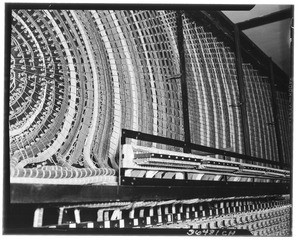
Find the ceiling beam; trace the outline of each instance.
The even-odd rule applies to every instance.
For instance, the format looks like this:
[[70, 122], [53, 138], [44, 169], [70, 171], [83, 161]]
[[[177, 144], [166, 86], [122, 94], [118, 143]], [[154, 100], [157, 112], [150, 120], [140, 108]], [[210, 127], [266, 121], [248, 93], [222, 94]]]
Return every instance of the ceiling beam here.
[[288, 8], [290, 9], [287, 9], [275, 12], [264, 16], [255, 18], [241, 22], [237, 23], [237, 27], [238, 26], [240, 30], [243, 30], [252, 28], [264, 25], [275, 22], [283, 20], [288, 18], [292, 18], [293, 17], [293, 13], [292, 8]]
[[159, 4], [154, 4], [150, 3], [146, 4], [112, 3], [94, 3], [96, 4], [90, 3], [5, 3], [5, 7], [9, 12], [13, 9], [56, 9], [60, 10], [64, 9], [69, 10], [122, 10], [195, 10], [218, 11], [249, 11], [254, 8], [255, 4], [193, 4], [188, 4], [184, 3], [180, 4], [167, 4], [163, 3]]

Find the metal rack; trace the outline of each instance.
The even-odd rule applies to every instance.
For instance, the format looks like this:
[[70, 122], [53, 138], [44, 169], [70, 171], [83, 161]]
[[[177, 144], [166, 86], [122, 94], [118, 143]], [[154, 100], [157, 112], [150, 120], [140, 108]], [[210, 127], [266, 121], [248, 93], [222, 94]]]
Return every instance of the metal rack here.
[[[212, 181], [192, 181], [182, 180], [178, 181], [170, 180], [157, 180], [133, 178], [124, 177], [124, 168], [120, 168], [119, 172], [120, 182], [118, 186], [93, 186], [63, 185], [46, 185], [12, 184], [8, 185], [9, 192], [6, 197], [6, 207], [8, 207], [5, 218], [9, 222], [8, 216], [15, 209], [29, 209], [41, 206], [51, 207], [66, 204], [74, 204], [100, 202], [119, 201], [179, 199], [220, 197], [241, 196], [275, 195], [290, 194], [291, 186], [289, 182], [283, 183], [238, 183], [225, 181], [210, 182]], [[242, 103], [246, 102], [245, 98], [241, 65], [242, 58], [249, 60], [256, 65], [257, 68], [270, 76], [272, 87], [273, 111], [276, 117], [277, 109], [275, 98], [276, 87], [287, 91], [289, 79], [273, 62], [240, 31], [239, 26], [232, 23], [220, 12], [198, 11], [197, 12], [189, 10], [185, 12], [196, 21], [204, 23], [218, 35], [222, 35], [222, 37], [230, 46], [234, 46], [236, 50], [238, 71], [239, 89], [242, 99]], [[249, 132], [247, 129], [247, 115], [244, 104], [242, 107], [242, 124], [244, 136], [244, 142], [246, 154], [242, 154], [191, 143], [190, 139], [189, 120], [185, 74], [184, 66], [185, 66], [183, 41], [181, 12], [178, 11], [178, 45], [180, 56], [181, 74], [182, 97], [184, 116], [184, 129], [185, 137], [184, 141], [176, 140], [126, 129], [122, 129], [121, 145], [125, 144], [127, 139], [135, 139], [179, 147], [183, 148], [185, 153], [189, 153], [194, 150], [236, 158], [242, 159], [247, 163], [257, 162], [263, 164], [275, 165], [281, 168], [289, 169], [290, 165], [285, 163], [263, 159], [252, 156], [249, 151]], [[280, 147], [280, 141], [277, 118], [274, 119], [279, 153], [280, 158], [282, 158], [282, 151]], [[6, 55], [6, 59], [9, 58], [9, 48], [7, 48]], [[9, 66], [7, 63], [6, 74], [9, 73]], [[8, 172], [6, 175], [6, 182], [9, 182]], [[24, 221], [24, 227], [29, 225]], [[8, 170], [9, 164], [4, 166]], [[65, 8], [71, 8], [68, 4]]]

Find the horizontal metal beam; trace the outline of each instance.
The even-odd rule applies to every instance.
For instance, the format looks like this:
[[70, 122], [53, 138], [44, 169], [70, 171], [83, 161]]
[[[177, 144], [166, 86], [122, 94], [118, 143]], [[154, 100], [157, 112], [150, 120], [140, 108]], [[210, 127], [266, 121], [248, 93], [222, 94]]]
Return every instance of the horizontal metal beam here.
[[[189, 147], [193, 150], [212, 153], [218, 155], [228, 156], [231, 157], [246, 160], [246, 161], [259, 162], [265, 164], [270, 164], [280, 166], [282, 169], [282, 163], [277, 161], [273, 161], [246, 155], [225, 150], [223, 150], [215, 148], [192, 143], [187, 143], [183, 141], [179, 140], [175, 140], [170, 138], [158, 136], [150, 134], [143, 133], [141, 132], [124, 129], [122, 129], [122, 144], [124, 144], [126, 138], [130, 138], [151, 142], [180, 147], [184, 148], [185, 147]], [[288, 164], [286, 164], [286, 167], [288, 167]]]
[[[197, 185], [181, 186], [159, 186], [160, 180], [154, 185], [154, 181], [148, 182], [153, 185], [136, 186], [100, 186], [88, 185], [84, 186], [80, 185], [44, 185], [22, 184], [11, 184], [10, 189], [11, 204], [43, 204], [49, 206], [54, 206], [68, 204], [75, 204], [123, 201], [137, 201], [179, 199], [208, 198], [216, 197], [246, 196], [273, 195], [290, 194], [290, 183], [260, 183], [238, 182], [203, 181]], [[141, 183], [145, 183], [144, 179], [132, 178], [126, 177], [126, 183], [130, 182]]]
[[244, 30], [257, 27], [275, 22], [283, 20], [288, 18], [292, 18], [293, 16], [293, 12], [291, 8], [290, 8], [288, 9], [287, 9], [272, 13], [264, 16], [258, 17], [252, 19], [237, 23], [236, 25], [238, 26], [240, 30]]
[[244, 5], [232, 4], [119, 4], [121, 3], [115, 4], [97, 4], [85, 3], [81, 4], [75, 3], [70, 4], [62, 3], [53, 3], [49, 4], [45, 3], [6, 3], [5, 6], [8, 9], [64, 9], [71, 10], [69, 9], [88, 10], [197, 10], [220, 11], [248, 11], [252, 9], [255, 5], [250, 5], [242, 4]]
[[[265, 183], [253, 182], [229, 182], [226, 180], [228, 176], [224, 175], [224, 179], [219, 181], [199, 180], [192, 180], [182, 179], [184, 180], [176, 179], [168, 179], [162, 178], [164, 179], [156, 178], [151, 178], [122, 176], [121, 183], [122, 186], [133, 186], [138, 187], [136, 186], [142, 187], [149, 186], [158, 187], [162, 187], [166, 186], [171, 187], [195, 187], [210, 186], [215, 187], [212, 189], [218, 190], [218, 187], [221, 186], [225, 187], [230, 186], [239, 186], [238, 183], [242, 186], [247, 186], [247, 183], [249, 187], [253, 186], [249, 184], [267, 184], [264, 182]], [[268, 183], [270, 188], [271, 187], [272, 187], [271, 183], [272, 184], [276, 186], [279, 184], [283, 184], [284, 188], [286, 186], [285, 185], [289, 184], [287, 180], [283, 182], [278, 183], [272, 182]], [[238, 196], [240, 192], [238, 192], [233, 196]], [[121, 171], [124, 173], [125, 171], [126, 170]]]

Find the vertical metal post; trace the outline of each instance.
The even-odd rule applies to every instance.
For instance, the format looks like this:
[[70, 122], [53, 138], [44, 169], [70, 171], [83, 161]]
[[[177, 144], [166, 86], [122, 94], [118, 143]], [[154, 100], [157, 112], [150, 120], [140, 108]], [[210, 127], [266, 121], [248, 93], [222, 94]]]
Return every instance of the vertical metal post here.
[[121, 128], [121, 133], [122, 133], [121, 137], [119, 141], [119, 158], [118, 175], [118, 184], [120, 187], [121, 183], [121, 178], [122, 180], [121, 174], [121, 170], [123, 167], [123, 145], [126, 144], [126, 137], [123, 130]]
[[244, 146], [244, 150], [246, 155], [251, 155], [250, 145], [250, 141], [249, 130], [247, 114], [246, 105], [246, 101], [245, 88], [243, 75], [242, 62], [240, 39], [240, 31], [237, 25], [234, 25], [234, 32], [236, 56], [237, 77], [238, 81], [238, 88], [239, 92], [240, 104], [242, 120], [243, 140]]
[[177, 16], [176, 20], [177, 24], [177, 42], [180, 61], [181, 84], [182, 98], [183, 116], [184, 132], [185, 142], [187, 145], [182, 150], [186, 153], [190, 153], [191, 149], [188, 144], [190, 144], [191, 140], [190, 135], [189, 112], [188, 107], [188, 95], [186, 77], [185, 55], [184, 44], [183, 28], [182, 19], [182, 13], [181, 11], [177, 11]]
[[[293, 170], [293, 162], [292, 164], [293, 158], [293, 135], [292, 137], [293, 131], [294, 122], [293, 119], [293, 114], [294, 106], [293, 108], [294, 92], [293, 88], [294, 86], [294, 5], [292, 5], [291, 8], [292, 13], [292, 17], [290, 21], [290, 64], [289, 77], [290, 75], [289, 82], [288, 96], [289, 106], [289, 110], [288, 124], [290, 125], [288, 131], [289, 132], [290, 148], [287, 152], [288, 152], [289, 156], [288, 160], [286, 162], [290, 164], [291, 165], [290, 169]], [[293, 179], [293, 172], [291, 172], [291, 182]], [[291, 192], [291, 199], [293, 197]]]
[[278, 120], [279, 120], [278, 112], [277, 97], [275, 82], [274, 78], [273, 63], [272, 59], [270, 58], [269, 66], [270, 70], [270, 77], [271, 95], [271, 100], [273, 115], [276, 137], [277, 145], [278, 149], [279, 161], [283, 166], [284, 162], [282, 147], [281, 138]]

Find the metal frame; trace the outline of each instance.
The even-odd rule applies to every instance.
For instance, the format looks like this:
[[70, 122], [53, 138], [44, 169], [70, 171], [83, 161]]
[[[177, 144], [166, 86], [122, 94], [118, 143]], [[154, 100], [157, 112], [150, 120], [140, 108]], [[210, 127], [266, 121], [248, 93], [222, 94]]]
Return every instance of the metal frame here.
[[237, 23], [238, 26], [240, 30], [244, 30], [268, 24], [279, 21], [284, 20], [293, 16], [293, 12], [292, 8], [288, 8], [290, 9], [285, 9], [280, 11], [274, 12], [273, 13], [251, 19], [241, 22]]
[[274, 81], [274, 77], [273, 64], [272, 60], [270, 59], [269, 65], [270, 69], [270, 77], [271, 95], [271, 102], [273, 114], [273, 121], [275, 129], [275, 132], [277, 144], [279, 159], [280, 162], [281, 160], [283, 164], [284, 163], [284, 159], [283, 154], [281, 137], [280, 132], [279, 121], [278, 109], [277, 100], [276, 85]]
[[278, 166], [281, 168], [290, 168], [290, 164], [282, 164], [281, 162], [264, 159], [247, 155], [242, 154], [224, 150], [192, 143], [190, 143], [183, 141], [155, 135], [143, 133], [142, 132], [125, 129], [122, 129], [122, 133], [121, 144], [126, 144], [126, 139], [128, 138], [157, 143], [173, 146], [184, 148], [188, 148], [194, 150], [205, 152], [209, 152], [210, 154], [221, 155], [230, 157], [235, 158], [242, 159], [249, 163], [254, 162], [259, 162], [263, 164], [268, 164]]
[[[10, 193], [11, 197], [11, 203], [20, 205], [33, 204], [38, 207], [41, 203], [48, 206], [54, 206], [66, 204], [79, 204], [122, 201], [146, 201], [176, 199], [211, 198], [218, 198], [236, 196], [280, 195], [285, 194], [289, 194], [291, 187], [289, 183], [278, 183], [274, 184], [270, 183], [228, 182], [215, 181], [203, 181], [195, 186], [191, 181], [189, 187], [183, 182], [174, 187], [170, 181], [168, 186], [162, 186], [159, 181], [154, 185], [150, 180], [148, 184], [141, 186], [124, 185], [120, 186], [99, 186], [89, 185], [85, 186], [79, 185], [52, 185], [12, 184]], [[133, 182], [137, 184], [144, 183], [143, 179], [132, 178], [127, 182]]]
[[[288, 205], [290, 201], [289, 197], [284, 195], [284, 190], [276, 190], [276, 194], [268, 195], [255, 192], [254, 196], [247, 196], [249, 190], [245, 190], [246, 194], [236, 197], [217, 197], [213, 201], [210, 189], [205, 190], [204, 187], [199, 187], [191, 193], [190, 189], [179, 191], [183, 187], [176, 188], [172, 187], [177, 191], [172, 191], [172, 195], [179, 194], [171, 200], [165, 200], [171, 191], [165, 190], [153, 191], [146, 189], [148, 195], [159, 194], [163, 192], [163, 203], [155, 203], [145, 204], [145, 206], [130, 207], [126, 206], [121, 206], [119, 210], [112, 211], [103, 207], [101, 209], [101, 204], [95, 204], [95, 206], [81, 205], [77, 203], [75, 198], [75, 204], [54, 203], [48, 204], [43, 202], [42, 204], [30, 203], [15, 203], [8, 208], [11, 215], [8, 221], [8, 229], [31, 229], [39, 231], [42, 226], [54, 228], [66, 231], [71, 228], [76, 228], [76, 232], [82, 228], [89, 228], [89, 231], [102, 231], [98, 229], [105, 228], [105, 229], [114, 228], [126, 228], [130, 229], [134, 227], [142, 228], [165, 224], [186, 221], [193, 219], [210, 218], [216, 216], [230, 215], [232, 213], [274, 208]], [[210, 220], [205, 228], [212, 229], [223, 229], [225, 224], [216, 224], [214, 220]], [[118, 198], [118, 194], [124, 192], [131, 192], [127, 187], [123, 187], [114, 193], [109, 197], [114, 200]], [[39, 190], [36, 191], [23, 185], [18, 189], [22, 189], [34, 197]], [[239, 224], [244, 224], [252, 221], [247, 219], [235, 218], [234, 220]], [[184, 192], [190, 192], [188, 195], [201, 193], [201, 198], [192, 197], [187, 199]], [[56, 187], [52, 185], [45, 189], [51, 194]], [[227, 193], [228, 187], [223, 187], [221, 193]], [[98, 216], [100, 207], [101, 218], [96, 222], [95, 220]], [[243, 189], [239, 185], [233, 189]], [[122, 197], [120, 201], [129, 202]], [[95, 189], [91, 191], [88, 188], [88, 192], [97, 192]], [[208, 189], [211, 184], [204, 184]], [[177, 203], [173, 203], [173, 199], [177, 199]], [[250, 191], [256, 191], [255, 186]], [[59, 188], [58, 192], [65, 192]], [[55, 231], [46, 229], [46, 232]], [[114, 216], [116, 211], [119, 216]], [[35, 228], [32, 228], [32, 221]], [[19, 222], [16, 225], [15, 221]], [[204, 228], [199, 225], [199, 228]], [[96, 230], [91, 230], [92, 227]]]
[[236, 57], [237, 79], [239, 93], [240, 105], [239, 105], [241, 112], [241, 121], [242, 126], [243, 136], [244, 151], [246, 155], [251, 155], [250, 141], [249, 128], [247, 110], [247, 102], [245, 90], [244, 77], [242, 65], [241, 45], [240, 42], [240, 32], [237, 26], [235, 24], [234, 29], [235, 49]]
[[[270, 80], [271, 90], [271, 100], [274, 117], [274, 121], [278, 150], [279, 160], [278, 164], [281, 169], [285, 166], [279, 128], [277, 110], [276, 90], [288, 92], [289, 88], [288, 86], [290, 81], [286, 74], [264, 53], [241, 31], [248, 23], [242, 23], [234, 24], [222, 13], [217, 11], [213, 12], [203, 11], [186, 11], [186, 14], [197, 22], [205, 24], [209, 30], [213, 31], [216, 36], [222, 35], [225, 43], [235, 50], [238, 81], [238, 87], [240, 99], [240, 102], [238, 106], [241, 110], [242, 121], [243, 141], [245, 154], [249, 156], [251, 155], [251, 149], [249, 133], [248, 120], [246, 106], [247, 101], [245, 93], [242, 63], [243, 58], [251, 63], [264, 74], [268, 76]], [[293, 8], [281, 11], [255, 19], [253, 19], [253, 23], [258, 24], [258, 22], [262, 21], [261, 25], [280, 20], [293, 17]], [[183, 97], [183, 104], [185, 104], [185, 100]], [[250, 24], [252, 24], [252, 20], [249, 20]], [[189, 141], [188, 140], [185, 136], [185, 141]], [[263, 162], [267, 164], [269, 162]]]
[[[205, 30], [213, 32], [215, 37], [219, 38], [229, 47], [233, 50], [235, 49], [234, 32], [234, 27], [235, 25], [226, 15], [219, 11], [186, 11], [185, 13], [190, 17], [196, 22], [205, 26]], [[240, 30], [241, 53], [242, 57], [245, 61], [249, 62], [264, 75], [269, 76], [269, 57], [257, 46]], [[275, 82], [277, 85], [277, 90], [288, 92], [289, 88], [289, 76], [285, 73], [274, 63], [273, 63]]]
[[[244, 48], [250, 49], [246, 40], [246, 48], [242, 47], [241, 41], [246, 39], [252, 43], [239, 29], [239, 25], [235, 24], [228, 20], [224, 14], [220, 13], [213, 15], [211, 13], [200, 11], [203, 15], [201, 20], [197, 17], [193, 11], [186, 11], [195, 21], [202, 21], [205, 17], [207, 21], [213, 21], [218, 32], [223, 30], [227, 38], [234, 42], [234, 47], [236, 55], [236, 61], [238, 80], [238, 85], [240, 100], [239, 106], [241, 110], [242, 121], [243, 139], [245, 154], [246, 155], [205, 146], [191, 143], [188, 104], [188, 96], [186, 78], [184, 51], [184, 38], [182, 26], [182, 11], [177, 11], [176, 21], [177, 27], [177, 34], [178, 48], [180, 63], [182, 98], [184, 129], [184, 141], [176, 140], [125, 129], [122, 130], [121, 144], [126, 144], [126, 138], [131, 138], [174, 146], [181, 147], [185, 153], [191, 153], [191, 149], [199, 151], [242, 159], [251, 163], [254, 162], [259, 162], [264, 164], [275, 165], [281, 168], [290, 168], [290, 165], [284, 163], [279, 130], [276, 99], [276, 87], [280, 86], [275, 79], [275, 72], [283, 75], [282, 71], [275, 65], [271, 59], [267, 57], [263, 52], [254, 59], [262, 65], [260, 58], [266, 63], [271, 86], [272, 100], [272, 107], [274, 115], [274, 121], [276, 133], [276, 137], [278, 146], [279, 161], [273, 161], [251, 156], [250, 144], [249, 129], [246, 105], [247, 100], [246, 99], [242, 65], [242, 54], [249, 54], [249, 52]], [[252, 44], [250, 51], [258, 52], [262, 52], [258, 47]], [[232, 37], [232, 33], [228, 36], [228, 30], [224, 29], [224, 25], [228, 28], [233, 28], [233, 40]], [[289, 9], [289, 16], [293, 14]], [[218, 22], [225, 20], [225, 24]], [[254, 57], [250, 53], [251, 58]]]
[[[290, 183], [282, 183], [276, 184], [270, 183], [259, 183], [215, 182], [203, 181], [196, 186], [191, 183], [186, 186], [186, 184], [177, 184], [177, 186], [160, 186], [140, 186], [114, 186], [44, 185], [20, 184], [10, 184], [9, 175], [9, 163], [5, 161], [4, 166], [5, 170], [4, 175], [6, 192], [4, 198], [4, 221], [6, 234], [10, 228], [9, 223], [11, 219], [11, 215], [15, 214], [15, 208], [19, 206], [21, 212], [29, 214], [31, 210], [41, 205], [52, 206], [56, 206], [60, 204], [84, 203], [88, 202], [127, 201], [138, 200], [191, 198], [198, 197], [202, 198], [243, 195], [248, 196], [254, 195], [281, 194], [289, 194], [291, 187]], [[275, 165], [289, 168], [290, 165], [223, 150], [191, 143], [187, 136], [185, 136], [185, 141], [176, 140], [164, 137], [156, 136], [135, 131], [123, 129], [122, 131], [121, 144], [125, 144], [127, 138], [132, 138], [174, 146], [181, 147], [187, 152], [195, 150], [241, 159]], [[232, 47], [234, 42], [232, 37], [233, 27], [231, 22], [222, 13], [214, 12], [193, 11], [194, 5], [174, 5], [174, 8], [169, 5], [167, 9], [185, 9], [189, 15], [193, 17], [195, 21], [206, 22], [208, 29], [214, 29], [218, 35], [222, 35], [225, 41]], [[6, 64], [5, 69], [5, 85], [7, 91], [10, 69], [9, 63], [10, 49], [10, 21], [11, 9], [30, 8], [34, 9], [49, 8], [49, 4], [6, 4], [5, 12], [6, 26], [5, 30], [6, 34], [5, 43], [6, 48], [5, 55]], [[268, 70], [269, 66], [266, 55], [255, 46], [245, 35], [241, 33], [241, 51], [244, 58], [249, 59], [255, 63], [258, 68], [264, 71]], [[287, 80], [288, 78], [277, 66], [273, 64], [274, 73], [273, 74], [275, 84], [279, 90], [288, 90], [288, 80], [285, 84], [280, 80]], [[98, 7], [98, 9], [111, 9], [111, 4], [102, 6], [85, 4], [77, 5], [64, 4], [56, 5], [54, 3], [53, 8], [64, 9], [76, 8], [79, 9], [89, 9]], [[201, 5], [201, 10], [214, 10], [218, 7], [222, 10], [231, 10], [238, 7], [234, 5]], [[158, 7], [151, 5], [118, 5], [119, 9], [129, 8], [136, 9], [153, 9]], [[8, 93], [5, 91], [6, 109], [5, 121], [8, 125]], [[239, 10], [249, 10], [254, 6], [239, 5]], [[9, 145], [7, 146], [4, 160], [9, 161]], [[5, 131], [5, 143], [9, 144], [8, 139], [8, 128]], [[132, 178], [132, 182], [137, 184], [142, 181]], [[182, 84], [186, 83], [184, 77], [180, 80]], [[24, 228], [23, 233], [28, 233], [28, 229]], [[184, 64], [184, 59], [181, 58], [181, 64]], [[186, 127], [185, 128], [185, 134], [188, 134]], [[19, 224], [24, 224], [23, 219]], [[183, 107], [188, 106], [186, 102]], [[179, 55], [184, 57], [184, 53]], [[12, 232], [17, 232], [13, 228]], [[183, 98], [184, 103], [187, 99]], [[200, 4], [195, 7], [199, 8]], [[42, 232], [34, 230], [38, 233]], [[112, 232], [116, 233], [116, 229]]]
[[[178, 49], [180, 61], [180, 67], [181, 79], [180, 77], [181, 82], [182, 100], [183, 115], [184, 133], [185, 140], [186, 144], [191, 142], [190, 133], [189, 112], [188, 98], [188, 94], [186, 76], [185, 52], [184, 43], [184, 38], [182, 20], [182, 11], [177, 11], [176, 21], [177, 27], [177, 37]], [[190, 147], [187, 146], [182, 149], [186, 153], [190, 153], [191, 151]]]

